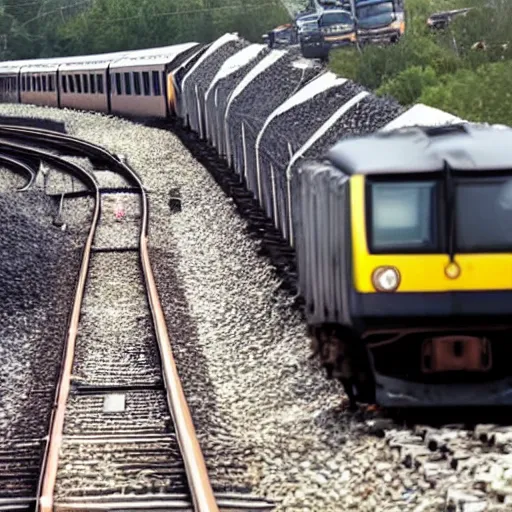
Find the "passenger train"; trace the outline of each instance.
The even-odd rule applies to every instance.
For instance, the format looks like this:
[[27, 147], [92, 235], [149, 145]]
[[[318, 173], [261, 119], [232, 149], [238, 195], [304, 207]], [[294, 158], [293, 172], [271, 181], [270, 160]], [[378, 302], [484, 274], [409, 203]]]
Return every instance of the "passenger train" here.
[[[295, 248], [300, 293], [305, 298], [305, 312], [315, 348], [328, 372], [341, 380], [354, 406], [358, 400], [397, 407], [512, 404], [512, 373], [509, 362], [512, 350], [512, 129], [460, 123], [440, 128], [398, 128], [368, 136], [341, 141], [319, 160], [302, 159], [297, 171], [289, 170], [287, 219], [274, 221], [276, 226], [291, 226], [287, 242]], [[222, 44], [223, 37], [210, 45], [191, 43], [161, 48], [87, 56], [0, 63], [0, 101], [77, 109], [128, 116], [165, 119], [173, 114], [188, 123], [184, 87], [195, 87], [186, 78], [192, 68]], [[195, 116], [207, 111], [196, 93]]]

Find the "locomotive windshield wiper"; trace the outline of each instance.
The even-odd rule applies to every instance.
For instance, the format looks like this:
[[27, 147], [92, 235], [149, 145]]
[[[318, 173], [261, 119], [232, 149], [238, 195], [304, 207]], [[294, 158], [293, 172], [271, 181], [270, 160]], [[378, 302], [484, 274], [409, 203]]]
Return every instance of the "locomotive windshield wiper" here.
[[455, 258], [455, 248], [456, 226], [455, 220], [456, 214], [455, 207], [456, 209], [456, 196], [455, 185], [452, 170], [447, 161], [445, 161], [445, 172], [446, 194], [446, 208], [447, 216], [446, 227], [447, 245], [450, 263], [453, 263]]

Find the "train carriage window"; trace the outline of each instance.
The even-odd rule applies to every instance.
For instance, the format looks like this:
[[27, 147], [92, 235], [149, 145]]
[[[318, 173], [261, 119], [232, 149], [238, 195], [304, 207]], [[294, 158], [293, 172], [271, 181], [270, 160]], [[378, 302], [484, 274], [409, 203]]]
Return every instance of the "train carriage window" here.
[[31, 91], [31, 83], [30, 76], [26, 76], [26, 91], [29, 92]]
[[63, 93], [67, 93], [67, 78], [66, 76], [62, 76], [61, 82], [62, 84], [62, 91]]
[[127, 95], [131, 95], [131, 79], [129, 71], [124, 73], [124, 78], [125, 94]]
[[42, 83], [41, 76], [38, 76], [37, 79], [37, 91], [40, 92], [42, 91]]
[[48, 78], [49, 86], [49, 90], [50, 92], [54, 92], [55, 90], [54, 77], [55, 76], [51, 75]]
[[83, 92], [88, 95], [89, 89], [88, 74], [83, 74], [82, 76]]
[[153, 95], [156, 96], [160, 96], [161, 94], [161, 89], [160, 85], [159, 72], [157, 71], [153, 71], [152, 73], [153, 87]]
[[371, 184], [371, 205], [370, 244], [373, 252], [414, 251], [412, 250], [433, 251], [439, 249], [436, 198], [437, 187], [434, 181], [423, 182], [376, 182]]
[[45, 92], [47, 92], [47, 78], [48, 77], [44, 76], [42, 78], [42, 90]]
[[68, 76], [69, 88], [69, 92], [71, 93], [75, 93], [75, 82], [73, 74]]
[[149, 96], [151, 95], [150, 82], [149, 72], [144, 72], [142, 73], [143, 81], [143, 86], [144, 94], [145, 96]]
[[35, 92], [37, 91], [36, 81], [36, 77], [34, 76], [30, 77], [32, 78], [32, 91]]
[[138, 72], [134, 72], [133, 75], [134, 86], [134, 90], [135, 94], [140, 96], [141, 94], [141, 90], [140, 73]]
[[96, 94], [96, 87], [95, 76], [94, 74], [90, 74], [89, 77], [90, 86], [90, 90], [91, 94]]
[[77, 74], [73, 77], [75, 78], [76, 90], [77, 93], [80, 94], [82, 93], [81, 76], [78, 74]]
[[98, 74], [96, 75], [97, 81], [97, 91], [99, 94], [103, 94], [104, 93], [103, 76], [102, 74]]
[[24, 76], [22, 76], [21, 81], [21, 87], [22, 91], [25, 91], [26, 89], [26, 77]]
[[121, 75], [120, 73], [116, 73], [115, 75], [116, 89], [116, 94], [118, 95], [122, 95], [122, 86]]

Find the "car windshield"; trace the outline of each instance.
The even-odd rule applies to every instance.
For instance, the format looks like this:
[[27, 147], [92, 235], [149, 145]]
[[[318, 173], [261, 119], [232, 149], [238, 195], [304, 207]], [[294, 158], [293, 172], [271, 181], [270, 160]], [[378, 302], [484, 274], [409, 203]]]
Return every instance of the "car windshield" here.
[[363, 7], [357, 7], [356, 11], [358, 19], [364, 19], [382, 15], [382, 14], [386, 14], [393, 13], [394, 11], [392, 2], [386, 2], [382, 3], [376, 4], [361, 6]]
[[302, 25], [301, 30], [301, 31], [306, 32], [312, 32], [317, 30], [318, 28], [318, 24], [315, 22], [309, 22]]
[[353, 20], [350, 14], [346, 12], [335, 12], [331, 13], [324, 13], [321, 20], [321, 26], [339, 25], [344, 24], [342, 25], [347, 25], [353, 24]]

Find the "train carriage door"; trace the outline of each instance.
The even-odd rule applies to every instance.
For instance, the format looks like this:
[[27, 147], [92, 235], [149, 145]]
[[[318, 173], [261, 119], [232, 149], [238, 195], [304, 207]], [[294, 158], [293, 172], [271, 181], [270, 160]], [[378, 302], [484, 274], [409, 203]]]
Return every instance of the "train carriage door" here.
[[162, 79], [161, 84], [163, 89], [164, 99], [166, 106], [166, 117], [170, 117], [170, 113], [172, 112], [172, 107], [170, 103], [172, 97], [170, 84], [168, 82], [168, 78], [172, 75], [167, 73], [167, 69], [165, 68], [161, 75], [162, 75]]

